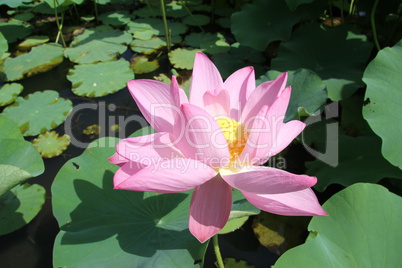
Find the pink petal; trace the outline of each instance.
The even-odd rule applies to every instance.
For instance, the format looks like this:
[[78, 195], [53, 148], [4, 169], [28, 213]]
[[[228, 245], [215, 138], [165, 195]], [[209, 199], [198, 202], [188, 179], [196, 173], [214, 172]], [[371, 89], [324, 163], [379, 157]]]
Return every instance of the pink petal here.
[[182, 104], [182, 111], [184, 115], [185, 121], [184, 132], [181, 139], [179, 139], [177, 146], [184, 155], [185, 156], [202, 162], [214, 168], [217, 168], [225, 166], [230, 162], [230, 156], [228, 146], [224, 135], [218, 123], [203, 109], [190, 104]]
[[286, 83], [287, 79], [287, 73], [282, 73], [284, 74], [279, 75], [275, 80], [262, 83], [254, 90], [248, 99], [243, 109], [241, 117], [243, 122], [247, 123], [250, 118], [258, 113], [264, 105], [272, 106], [276, 99], [282, 92], [285, 88]]
[[[162, 160], [139, 170], [126, 168], [122, 170], [126, 175], [119, 175], [126, 180], [119, 179], [120, 184], [115, 184], [115, 189], [120, 189], [136, 191], [167, 193], [180, 192], [186, 191], [204, 183], [212, 178], [216, 175], [216, 171], [203, 163], [187, 158], [174, 158], [176, 159]], [[130, 171], [135, 171], [132, 175]]]
[[139, 163], [131, 162], [127, 162], [127, 163], [117, 170], [114, 176], [113, 181], [114, 185], [114, 189], [121, 189], [117, 186], [119, 185], [128, 179], [139, 171], [145, 167]]
[[246, 103], [246, 101], [256, 86], [255, 81], [255, 75], [253, 67], [249, 66], [238, 70], [228, 77], [224, 83], [224, 88], [229, 92], [230, 96], [230, 117], [238, 121], [240, 120], [240, 112], [243, 108]]
[[229, 185], [242, 191], [258, 194], [277, 194], [298, 191], [308, 188], [316, 184], [317, 178], [304, 175], [298, 175], [287, 172], [286, 171], [274, 168], [262, 166], [249, 166], [236, 173], [228, 172], [224, 170], [219, 172], [222, 177]]
[[175, 118], [180, 110], [177, 101], [174, 101], [172, 96], [171, 87], [161, 82], [153, 80], [143, 79], [139, 79], [137, 80], [130, 80], [127, 84], [129, 90], [144, 117], [157, 132], [171, 132], [174, 124]]
[[170, 88], [170, 90], [172, 97], [172, 102], [178, 107], [180, 107], [180, 104], [184, 103], [188, 103], [188, 99], [187, 96], [184, 91], [178, 84], [176, 76], [172, 76]]
[[116, 150], [118, 154], [131, 161], [142, 163], [143, 165], [147, 166], [154, 162], [158, 161], [162, 158], [167, 159], [171, 159], [177, 157], [183, 157], [183, 156], [178, 149], [174, 147], [170, 138], [169, 133], [163, 132], [137, 137], [123, 139], [116, 145]]
[[328, 214], [323, 210], [316, 197], [313, 191], [309, 188], [303, 190], [294, 192], [279, 194], [273, 194], [261, 195], [244, 192], [242, 192], [248, 201], [259, 209], [275, 214], [289, 216], [327, 216]]
[[228, 92], [224, 89], [217, 89], [212, 91], [208, 91], [203, 95], [204, 108], [212, 117], [223, 116], [227, 116], [229, 115], [230, 105], [230, 97]]
[[202, 244], [221, 230], [225, 225], [229, 217], [232, 204], [232, 189], [219, 175], [196, 188], [193, 193], [190, 207], [189, 228], [190, 231]]
[[122, 156], [117, 153], [114, 153], [111, 157], [107, 158], [109, 159], [107, 160], [113, 164], [120, 166], [121, 166], [128, 162], [129, 160]]
[[204, 107], [203, 101], [203, 97], [206, 91], [224, 88], [222, 78], [217, 68], [207, 56], [200, 52], [197, 52], [195, 58], [190, 89], [190, 104], [196, 105], [200, 107]]

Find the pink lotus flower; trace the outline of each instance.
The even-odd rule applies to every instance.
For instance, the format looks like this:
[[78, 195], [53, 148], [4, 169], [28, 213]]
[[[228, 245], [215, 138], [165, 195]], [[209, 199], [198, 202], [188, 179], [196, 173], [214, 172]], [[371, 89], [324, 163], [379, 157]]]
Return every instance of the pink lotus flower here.
[[197, 53], [195, 59], [189, 101], [173, 76], [170, 86], [158, 81], [142, 79], [128, 81], [128, 88], [145, 118], [157, 133], [134, 138], [123, 139], [117, 145], [115, 154], [108, 160], [121, 166], [114, 176], [114, 189], [168, 193], [181, 192], [193, 189], [189, 215], [189, 230], [202, 243], [209, 239], [223, 228], [228, 219], [232, 204], [232, 188], [238, 188], [248, 201], [260, 209], [275, 214], [300, 216], [315, 215], [327, 215], [318, 202], [316, 196], [310, 188], [318, 179], [305, 175], [297, 175], [278, 169], [261, 165], [271, 157], [284, 149], [305, 127], [305, 123], [295, 120], [283, 124], [284, 117], [290, 98], [292, 88], [286, 87], [287, 73], [281, 74], [276, 80], [263, 83], [255, 88], [255, 75], [252, 67], [245, 67], [235, 72], [224, 82], [214, 64], [203, 53]]

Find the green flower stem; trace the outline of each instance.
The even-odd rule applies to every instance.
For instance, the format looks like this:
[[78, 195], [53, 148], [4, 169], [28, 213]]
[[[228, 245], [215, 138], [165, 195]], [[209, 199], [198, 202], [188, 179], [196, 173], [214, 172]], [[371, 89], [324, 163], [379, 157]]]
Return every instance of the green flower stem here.
[[218, 267], [220, 268], [224, 268], [224, 265], [220, 251], [218, 241], [218, 234], [217, 234], [212, 237], [213, 242], [213, 245], [215, 253], [217, 259]]
[[54, 0], [54, 6], [56, 22], [58, 29], [57, 37], [56, 38], [55, 43], [58, 43], [59, 38], [61, 37], [62, 43], [63, 43], [63, 47], [66, 47], [66, 45], [63, 34], [62, 35], [62, 31], [64, 20], [64, 10], [62, 13], [62, 20], [60, 23], [58, 15], [57, 8], [59, 5], [58, 1], [56, 0]]
[[380, 44], [379, 46], [378, 39], [376, 30], [375, 19], [375, 14], [379, 1], [380, 0], [375, 0], [374, 4], [372, 8], [371, 16], [371, 20], [372, 32], [375, 45], [378, 51], [382, 50], [381, 49]]
[[161, 6], [163, 21], [164, 27], [166, 39], [167, 49], [169, 53], [171, 46], [170, 36], [167, 23], [166, 13], [164, 0], [160, 0], [161, 4]]

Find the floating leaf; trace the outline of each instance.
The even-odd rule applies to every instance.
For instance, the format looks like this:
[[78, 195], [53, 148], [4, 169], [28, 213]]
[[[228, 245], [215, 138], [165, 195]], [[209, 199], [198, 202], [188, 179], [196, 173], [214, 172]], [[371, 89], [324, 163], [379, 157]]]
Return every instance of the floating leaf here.
[[236, 261], [236, 259], [232, 258], [225, 258], [224, 261], [224, 267], [227, 268], [254, 268], [254, 266], [252, 265], [250, 265], [245, 261], [244, 260]]
[[67, 57], [72, 61], [76, 63], [83, 64], [93, 63], [114, 60], [123, 53], [127, 50], [127, 46], [125, 45], [110, 43], [105, 42], [101, 40], [93, 40], [77, 46], [70, 48], [66, 48], [64, 53], [66, 57]]
[[0, 139], [11, 139], [24, 140], [24, 138], [19, 128], [15, 122], [6, 116], [0, 114]]
[[0, 54], [1, 56], [6, 52], [8, 51], [8, 44], [7, 40], [1, 32], [0, 33]]
[[40, 135], [32, 141], [33, 145], [34, 148], [40, 153], [41, 157], [46, 158], [51, 158], [55, 157], [59, 155], [64, 151], [65, 151], [70, 143], [70, 136], [66, 134], [60, 137], [55, 131], [49, 131], [51, 132], [46, 132]]
[[14, 103], [4, 109], [3, 114], [18, 123], [20, 129], [24, 136], [35, 136], [48, 130], [54, 129], [65, 121], [66, 118], [72, 109], [72, 102], [68, 100], [59, 97], [58, 91], [46, 90], [44, 91], [40, 91], [30, 94], [23, 98], [18, 96]]
[[0, 89], [0, 106], [5, 106], [13, 102], [23, 90], [23, 86], [21, 84], [15, 83], [6, 83], [8, 84], [4, 84]]
[[272, 59], [272, 69], [283, 71], [294, 70], [300, 68], [310, 69], [317, 73], [326, 84], [329, 98], [334, 101], [343, 99], [352, 95], [358, 88], [363, 86], [361, 79], [364, 67], [372, 49], [372, 44], [367, 41], [365, 36], [353, 33], [352, 28], [347, 26], [341, 26], [330, 28], [317, 24], [306, 24], [299, 28], [293, 33], [290, 41], [284, 42], [280, 45], [278, 52], [278, 57]]
[[386, 48], [382, 49], [367, 67], [364, 73], [363, 80], [367, 85], [367, 90], [364, 98], [369, 102], [363, 108], [363, 115], [374, 132], [381, 137], [383, 143], [381, 148], [383, 156], [391, 163], [402, 169], [402, 155], [399, 153], [402, 149], [400, 135], [402, 131], [402, 127], [400, 123], [402, 119], [402, 94], [401, 89], [402, 79], [400, 71], [402, 67], [402, 40], [391, 48]]
[[[133, 34], [135, 38], [140, 38], [144, 40], [148, 39], [150, 39], [153, 35], [158, 36], [165, 35], [163, 22], [161, 19], [151, 18], [145, 19], [138, 19], [127, 24], [127, 31]], [[177, 22], [169, 22], [168, 27], [172, 36], [179, 35], [185, 33], [187, 29], [185, 25], [181, 23]], [[146, 36], [143, 34], [146, 33]]]
[[63, 49], [60, 45], [50, 44], [45, 44], [32, 48], [31, 52], [19, 56], [15, 58], [7, 58], [4, 63], [4, 70], [7, 77], [7, 81], [14, 81], [19, 80], [25, 77], [29, 77], [38, 73], [42, 73], [47, 71], [51, 69], [60, 64], [63, 60]]
[[166, 42], [160, 38], [156, 37], [147, 40], [135, 39], [134, 39], [130, 45], [131, 49], [136, 52], [145, 54], [149, 54], [157, 52], [157, 50], [162, 48], [162, 47], [166, 46]]
[[[300, 70], [288, 72], [287, 86], [292, 86], [292, 92], [290, 101], [284, 121], [286, 122], [295, 118], [299, 119], [301, 114], [303, 116], [308, 115], [312, 115], [320, 109], [326, 102], [327, 94], [325, 85], [318, 75], [310, 70], [304, 69], [298, 69]], [[262, 76], [257, 80], [257, 84], [267, 81], [274, 80], [281, 72], [271, 70], [266, 73], [266, 75]]]
[[188, 45], [195, 47], [200, 48], [203, 52], [211, 54], [224, 53], [230, 50], [230, 45], [225, 41], [225, 37], [222, 34], [218, 33], [214, 34], [210, 33], [206, 33], [202, 32], [204, 33], [191, 33], [190, 35], [186, 36], [185, 41]]
[[178, 48], [169, 52], [169, 59], [172, 64], [173, 65], [177, 68], [192, 70], [193, 66], [195, 55], [197, 52], [201, 52], [201, 50], [195, 49], [184, 49]]
[[4, 36], [7, 39], [8, 43], [12, 43], [18, 41], [16, 40], [22, 39], [31, 34], [31, 30], [32, 26], [22, 24], [22, 22], [15, 20], [11, 21], [5, 22], [0, 22], [0, 31]]
[[205, 15], [199, 14], [192, 14], [183, 18], [183, 23], [187, 25], [194, 26], [202, 26], [206, 25], [210, 23], [210, 17]]
[[131, 20], [130, 17], [129, 12], [125, 10], [119, 10], [117, 11], [112, 11], [105, 13], [100, 14], [98, 18], [102, 23], [106, 25], [119, 26], [127, 24]]
[[294, 23], [295, 25], [299, 20], [299, 14], [290, 11], [283, 0], [273, 0], [267, 1], [263, 0], [259, 0], [251, 4], [244, 5], [241, 11], [234, 13], [231, 18], [232, 22], [231, 29], [236, 38], [242, 45], [249, 46], [259, 51], [263, 51], [267, 47], [270, 42], [278, 40], [289, 40]]
[[313, 217], [308, 227], [310, 238], [307, 242], [284, 253], [275, 264], [273, 268], [304, 267], [314, 268], [331, 267], [398, 267], [402, 261], [402, 256], [399, 250], [402, 246], [402, 228], [399, 215], [402, 215], [402, 198], [390, 192], [385, 188], [379, 185], [358, 183], [345, 189], [332, 196], [322, 207], [330, 214], [325, 217]]
[[124, 267], [132, 266], [139, 267], [200, 267], [208, 243], [201, 244], [188, 232], [188, 212], [190, 200], [189, 192], [167, 194], [147, 193], [131, 191], [121, 191], [113, 189], [113, 175], [118, 167], [108, 162], [107, 158], [115, 152], [115, 145], [118, 140], [114, 138], [104, 138], [92, 143], [82, 155], [67, 162], [59, 172], [52, 186], [52, 200], [54, 214], [58, 221], [61, 230], [57, 236], [54, 247], [53, 267], [87, 266]]
[[2, 0], [1, 4], [4, 4], [10, 7], [11, 8], [16, 8], [21, 6], [25, 3], [23, 2], [28, 2], [25, 0]]
[[0, 158], [0, 195], [6, 192], [13, 187], [31, 177], [40, 175], [44, 170], [44, 166], [43, 161], [37, 151], [33, 148], [31, 143], [25, 140], [11, 139], [0, 139], [0, 149], [1, 153]]
[[341, 135], [339, 138], [339, 153], [339, 164], [335, 167], [330, 166], [318, 159], [310, 162], [306, 162], [307, 174], [313, 175], [317, 177], [318, 181], [314, 188], [320, 191], [324, 191], [327, 186], [334, 183], [340, 184], [344, 186], [348, 186], [357, 182], [372, 182], [374, 183], [386, 177], [402, 179], [402, 171], [385, 160], [380, 152], [381, 142], [379, 138], [375, 136], [368, 136], [352, 137]]
[[19, 50], [27, 50], [35, 46], [46, 43], [49, 41], [49, 37], [47, 36], [38, 36], [34, 35], [36, 36], [30, 36], [23, 41], [24, 42], [19, 43], [17, 47], [18, 47]]
[[40, 211], [45, 201], [45, 189], [41, 186], [36, 184], [32, 185], [26, 183], [23, 185], [18, 185], [6, 193], [0, 196], [0, 235], [10, 233], [22, 227], [30, 222]]
[[94, 40], [103, 41], [101, 42], [116, 44], [124, 44], [128, 45], [132, 40], [132, 36], [127, 32], [118, 30], [106, 25], [102, 25], [94, 28], [87, 28], [82, 34], [75, 37], [71, 44], [72, 47], [84, 44]]
[[151, 60], [147, 59], [149, 58], [145, 56], [135, 56], [130, 59], [130, 68], [133, 69], [134, 73], [136, 74], [149, 73], [154, 71], [158, 69], [159, 67], [159, 63], [157, 59]]
[[126, 87], [126, 82], [134, 78], [134, 75], [132, 71], [129, 67], [129, 62], [123, 59], [117, 61], [103, 62], [95, 64], [76, 65], [73, 69], [72, 68], [66, 78], [72, 82], [72, 90], [76, 95], [90, 97], [101, 97], [118, 91]]
[[285, 0], [287, 5], [288, 6], [290, 10], [294, 11], [299, 5], [312, 3], [315, 0]]

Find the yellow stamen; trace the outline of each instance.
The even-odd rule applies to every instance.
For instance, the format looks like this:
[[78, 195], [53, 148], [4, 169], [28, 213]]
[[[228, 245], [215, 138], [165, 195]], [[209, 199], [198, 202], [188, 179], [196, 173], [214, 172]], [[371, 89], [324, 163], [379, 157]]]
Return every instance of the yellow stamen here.
[[243, 126], [233, 119], [227, 117], [223, 117], [216, 120], [221, 128], [224, 135], [228, 143], [229, 150], [230, 154], [230, 161], [231, 163], [237, 159], [237, 158], [242, 152], [246, 144], [248, 136], [246, 131], [244, 130]]

